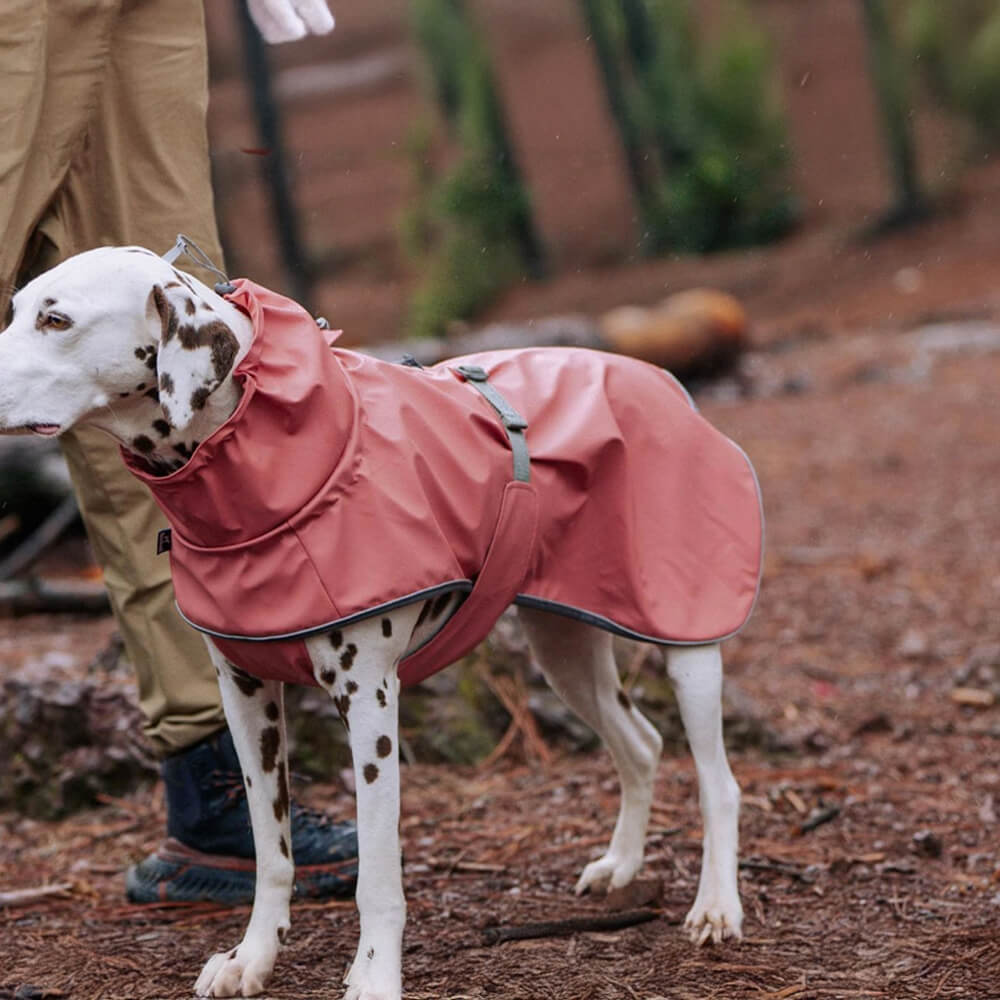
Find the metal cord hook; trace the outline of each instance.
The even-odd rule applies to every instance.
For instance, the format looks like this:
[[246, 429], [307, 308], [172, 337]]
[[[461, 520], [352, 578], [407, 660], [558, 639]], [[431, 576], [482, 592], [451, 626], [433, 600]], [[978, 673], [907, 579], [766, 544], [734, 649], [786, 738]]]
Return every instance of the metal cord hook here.
[[209, 257], [194, 241], [182, 234], [178, 234], [174, 246], [162, 256], [164, 260], [172, 264], [183, 254], [192, 259], [195, 263], [218, 276], [221, 280], [215, 285], [215, 291], [219, 294], [228, 294], [234, 291], [235, 287], [224, 272], [215, 265]]

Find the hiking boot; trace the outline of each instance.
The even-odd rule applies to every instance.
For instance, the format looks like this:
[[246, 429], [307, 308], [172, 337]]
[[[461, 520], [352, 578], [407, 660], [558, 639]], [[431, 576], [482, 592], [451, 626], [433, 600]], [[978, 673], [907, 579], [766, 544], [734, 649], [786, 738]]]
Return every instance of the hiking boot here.
[[[166, 792], [167, 816], [167, 839], [156, 852], [126, 871], [126, 896], [133, 903], [209, 901], [227, 906], [252, 902], [255, 878], [255, 850], [243, 780], [228, 728], [163, 761], [161, 769]], [[350, 897], [354, 893], [357, 875], [357, 837], [354, 823], [334, 823], [326, 814], [292, 803], [291, 812], [292, 855], [295, 862], [294, 898]]]

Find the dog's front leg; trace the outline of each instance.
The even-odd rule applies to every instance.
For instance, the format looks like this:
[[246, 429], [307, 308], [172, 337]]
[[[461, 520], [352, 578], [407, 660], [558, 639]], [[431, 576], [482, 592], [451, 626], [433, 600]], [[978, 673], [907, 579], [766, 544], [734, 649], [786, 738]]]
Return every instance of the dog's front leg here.
[[400, 609], [393, 616], [367, 621], [307, 642], [317, 680], [331, 694], [349, 732], [356, 784], [359, 862], [356, 898], [360, 917], [360, 938], [356, 954], [344, 981], [347, 987], [344, 1000], [401, 1000], [401, 949], [405, 915], [399, 839], [400, 780], [398, 758], [398, 681], [395, 666], [404, 652], [418, 609]]
[[294, 879], [289, 816], [290, 803], [282, 690], [281, 682], [258, 680], [232, 666], [209, 642], [209, 648], [218, 671], [223, 706], [243, 772], [256, 851], [256, 884], [251, 918], [243, 938], [235, 948], [209, 958], [194, 988], [198, 996], [220, 997], [253, 996], [262, 993], [290, 927], [289, 908]]

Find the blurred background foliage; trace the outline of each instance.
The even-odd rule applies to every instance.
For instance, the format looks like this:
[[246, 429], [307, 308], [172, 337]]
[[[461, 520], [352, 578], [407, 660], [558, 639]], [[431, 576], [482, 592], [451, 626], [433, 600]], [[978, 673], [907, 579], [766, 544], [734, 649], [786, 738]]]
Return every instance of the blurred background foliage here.
[[967, 118], [973, 126], [976, 142], [995, 148], [1000, 142], [1000, 6], [993, 0], [961, 0], [951, 3], [943, 3], [932, 0], [912, 0], [900, 4], [904, 37], [915, 60], [919, 79], [945, 108]]
[[[514, 0], [378, 0], [362, 9], [340, 11], [337, 32], [288, 50], [269, 50], [265, 64], [247, 63], [229, 4], [209, 7], [214, 77], [212, 139], [225, 244], [234, 269], [298, 291], [306, 271], [311, 284], [300, 293], [322, 309], [332, 301], [352, 321], [365, 304], [335, 287], [348, 271], [364, 275], [372, 325], [385, 318], [384, 340], [406, 333], [433, 336], [482, 317], [511, 289], [539, 281], [556, 282], [577, 267], [628, 265], [630, 259], [723, 251], [773, 243], [810, 221], [803, 213], [812, 193], [805, 175], [819, 141], [804, 133], [798, 88], [811, 87], [818, 69], [798, 73], [818, 39], [806, 39], [799, 59], [795, 32], [832, 30], [831, 53], [848, 41], [843, 72], [854, 72], [859, 127], [880, 123], [882, 172], [889, 182], [881, 210], [884, 222], [903, 223], [924, 217], [941, 185], [940, 148], [926, 156], [919, 135], [929, 115], [944, 115], [960, 130], [950, 134], [953, 162], [1000, 142], [1000, 7], [989, 0], [816, 0], [807, 11], [772, 0], [561, 0], [540, 7]], [[298, 253], [263, 245], [262, 228], [247, 242], [244, 212], [282, 231], [302, 229], [304, 246]], [[251, 73], [259, 91], [261, 73], [281, 120], [262, 145], [249, 95]], [[579, 230], [590, 227], [588, 258], [571, 245], [576, 233], [552, 221], [574, 191], [579, 194]], [[280, 163], [302, 226], [278, 225], [289, 209], [267, 190]], [[585, 120], [595, 148], [553, 146]], [[870, 143], [844, 131], [841, 154], [845, 162]], [[611, 188], [626, 192], [616, 220], [602, 217]], [[240, 199], [255, 170], [267, 177], [248, 201]], [[348, 123], [348, 101], [364, 107], [364, 124]], [[354, 320], [347, 333], [367, 341], [371, 334]], [[552, 163], [562, 155], [565, 172], [557, 177]]]

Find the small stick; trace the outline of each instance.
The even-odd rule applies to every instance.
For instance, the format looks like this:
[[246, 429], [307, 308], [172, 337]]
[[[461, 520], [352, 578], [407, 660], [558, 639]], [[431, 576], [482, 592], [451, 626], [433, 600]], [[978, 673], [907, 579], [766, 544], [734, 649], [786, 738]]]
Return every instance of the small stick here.
[[840, 807], [836, 805], [831, 805], [817, 811], [802, 823], [799, 827], [798, 831], [800, 835], [805, 834], [814, 830], [820, 826], [835, 819], [840, 814]]
[[787, 863], [751, 858], [739, 860], [739, 868], [745, 870], [752, 870], [774, 872], [788, 876], [808, 884], [814, 880], [797, 867]]
[[65, 894], [72, 889], [72, 883], [63, 883], [16, 890], [12, 890], [0, 892], [0, 907], [23, 905], [38, 901], [47, 897]]
[[433, 858], [427, 858], [427, 864], [432, 868], [446, 871], [450, 874], [456, 872], [498, 874], [507, 870], [507, 865], [492, 863], [469, 861], [465, 861], [460, 858], [452, 862], [445, 859]]
[[607, 915], [571, 918], [563, 920], [502, 927], [486, 928], [483, 933], [484, 944], [493, 945], [507, 941], [546, 937], [566, 936], [581, 932], [618, 930], [653, 920], [659, 917], [659, 912], [651, 909], [642, 909]]

